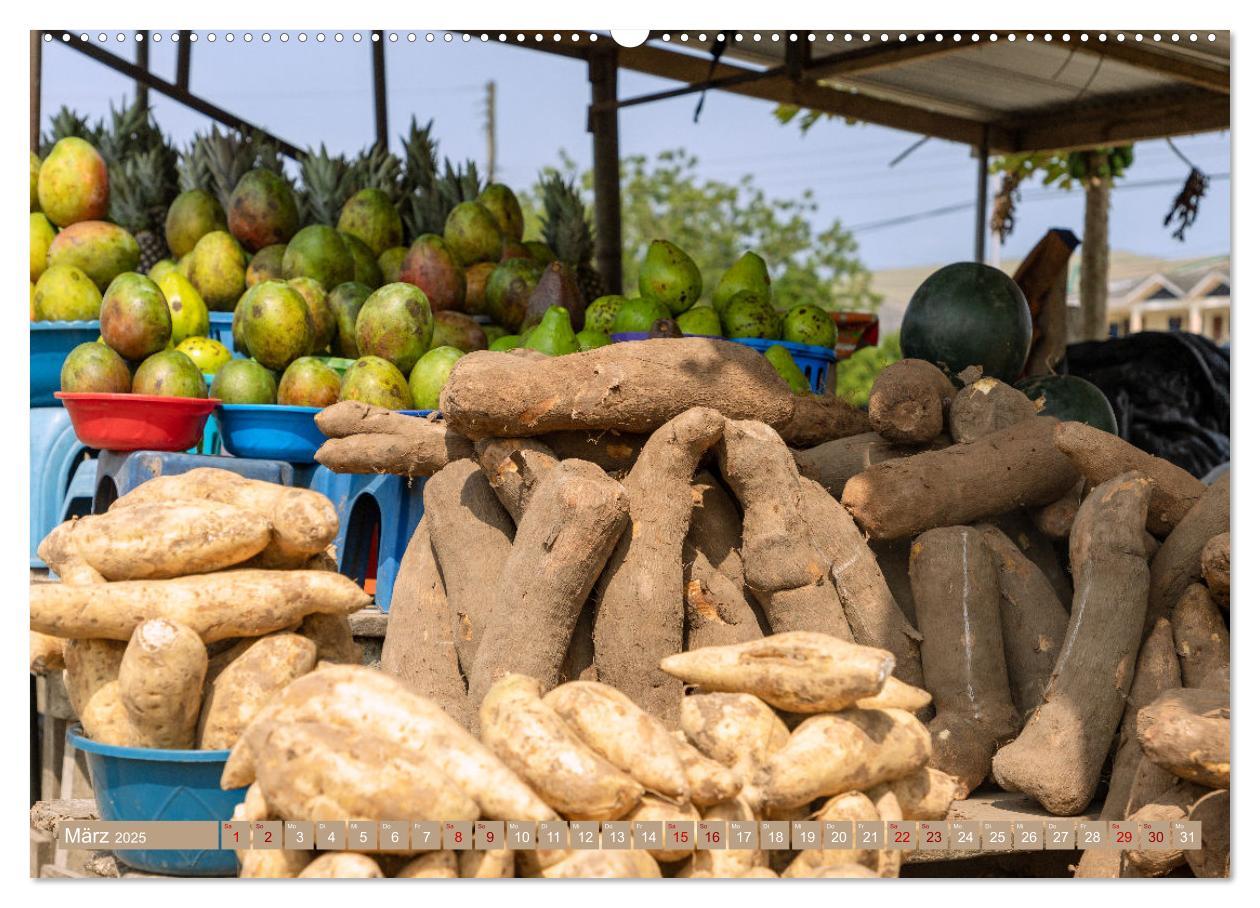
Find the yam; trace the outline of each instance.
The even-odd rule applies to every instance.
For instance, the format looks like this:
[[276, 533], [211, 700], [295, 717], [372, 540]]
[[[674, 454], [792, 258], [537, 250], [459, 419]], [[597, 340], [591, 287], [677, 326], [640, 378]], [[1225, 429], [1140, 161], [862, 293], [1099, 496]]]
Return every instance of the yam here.
[[1070, 557], [1077, 588], [1067, 634], [1042, 704], [1031, 715], [1017, 739], [999, 750], [993, 761], [993, 775], [1004, 789], [1021, 791], [1037, 799], [1051, 813], [1062, 816], [1079, 814], [1091, 801], [1128, 696], [1142, 637], [1142, 623], [1149, 576], [1142, 543], [1151, 481], [1138, 473], [1124, 473], [1095, 488], [1083, 503], [1070, 539]]
[[951, 399], [948, 410], [948, 425], [950, 435], [955, 443], [969, 443], [993, 432], [1008, 428], [1038, 414], [1035, 405], [1024, 393], [993, 377], [984, 377], [964, 387]]
[[909, 575], [909, 557], [913, 540], [909, 538], [884, 542], [872, 541], [869, 544], [889, 590], [906, 620], [913, 626], [917, 626], [917, 617], [914, 604], [912, 587]]
[[1230, 783], [1230, 717], [1229, 694], [1221, 691], [1190, 688], [1168, 690], [1139, 711], [1136, 722], [1137, 737], [1143, 752], [1150, 760], [1180, 778], [1213, 789], [1228, 788]]
[[269, 804], [281, 818], [318, 821], [357, 818], [377, 820], [400, 816], [418, 820], [472, 820], [478, 817], [478, 807], [448, 776], [414, 749], [400, 747], [363, 730], [351, 736], [321, 722], [278, 722], [272, 724], [257, 746], [256, 778]]
[[994, 563], [980, 531], [969, 527], [947, 527], [927, 531], [916, 539], [911, 549], [910, 570], [918, 619], [924, 638], [921, 646], [926, 689], [931, 693], [937, 714], [928, 725], [932, 741], [932, 766], [958, 778], [970, 793], [987, 777], [996, 747], [1019, 731], [1019, 716], [1013, 704], [1002, 640], [999, 587]]
[[[1193, 805], [1209, 790], [1186, 781], [1179, 781], [1166, 791], [1126, 818], [1130, 822], [1142, 823], [1165, 823], [1186, 820]], [[1125, 866], [1138, 876], [1151, 877], [1164, 876], [1186, 863], [1185, 850], [1175, 849], [1158, 851], [1133, 849], [1124, 853]]]
[[822, 634], [803, 632], [788, 632], [737, 645], [707, 648], [670, 656], [661, 662], [661, 669], [691, 685], [697, 685], [709, 691], [752, 694], [774, 707], [791, 712], [814, 713], [835, 711], [851, 706], [861, 698], [873, 696], [882, 690], [893, 666], [893, 657], [887, 651], [850, 643]]
[[339, 532], [337, 514], [331, 503], [323, 494], [307, 489], [280, 485], [246, 478], [230, 471], [213, 468], [197, 468], [182, 474], [159, 476], [145, 482], [113, 503], [109, 510], [120, 510], [141, 504], [158, 504], [176, 499], [204, 500], [233, 505], [256, 512], [272, 523], [273, 539], [260, 554], [264, 561], [269, 557], [284, 561], [303, 555], [314, 555], [326, 549]]
[[1205, 795], [1192, 806], [1188, 815], [1190, 820], [1201, 824], [1201, 848], [1186, 851], [1186, 861], [1195, 876], [1201, 878], [1229, 878], [1230, 872], [1231, 835], [1230, 810], [1230, 793], [1226, 791], [1213, 791]]
[[788, 742], [790, 734], [785, 724], [764, 702], [749, 694], [711, 693], [683, 697], [680, 713], [680, 726], [689, 741], [704, 755], [733, 770], [741, 783], [751, 782], [758, 768]]
[[661, 874], [658, 864], [646, 851], [631, 849], [622, 851], [600, 850], [576, 851], [561, 861], [542, 870], [542, 877], [549, 879], [660, 878]]
[[455, 879], [460, 876], [457, 856], [462, 853], [446, 850], [439, 850], [418, 855], [407, 862], [394, 876], [395, 878], [414, 879]]
[[967, 524], [1021, 507], [1044, 505], [1061, 497], [1079, 479], [1074, 465], [1053, 445], [1052, 434], [1057, 421], [1048, 417], [1035, 417], [972, 442], [876, 464], [847, 482], [841, 499], [861, 527], [875, 539], [898, 539], [936, 527]]
[[1064, 540], [1068, 538], [1084, 495], [1084, 480], [1080, 479], [1065, 495], [1053, 502], [1032, 510], [1031, 515], [1033, 523], [1037, 530], [1046, 537], [1052, 540]]
[[568, 819], [619, 819], [632, 810], [645, 793], [642, 786], [585, 745], [558, 714], [541, 700], [541, 687], [535, 679], [511, 673], [493, 685], [482, 702], [480, 712], [482, 740], [511, 769], [528, 782], [546, 803]]
[[[830, 441], [805, 449], [792, 452], [801, 476], [816, 480], [834, 497], [839, 499], [848, 480], [876, 463], [918, 453], [924, 449], [924, 445], [901, 445], [890, 442], [875, 432], [865, 432]], [[947, 436], [938, 436], [925, 447], [933, 449], [947, 447], [951, 442]]]
[[97, 570], [90, 565], [78, 550], [74, 535], [77, 520], [72, 519], [59, 524], [40, 543], [37, 551], [38, 555], [63, 584], [80, 585], [102, 583], [106, 580]]
[[416, 418], [355, 401], [341, 401], [326, 408], [316, 415], [316, 424], [328, 439], [316, 453], [316, 461], [337, 473], [388, 473], [412, 477], [433, 475], [452, 462], [473, 456], [472, 445], [468, 440], [451, 431], [443, 421]]
[[353, 630], [347, 617], [343, 615], [315, 613], [305, 616], [296, 632], [312, 642], [316, 648], [316, 660], [320, 662], [342, 663], [355, 665], [363, 663], [363, 648], [354, 639]]
[[893, 676], [889, 676], [880, 690], [874, 695], [857, 700], [854, 705], [863, 709], [900, 709], [913, 713], [917, 713], [927, 708], [932, 702], [931, 693], [903, 682]]
[[[244, 879], [297, 879], [313, 860], [313, 852], [278, 849], [242, 849], [236, 853], [240, 866], [238, 877]], [[329, 856], [329, 852], [320, 856]]]
[[632, 467], [648, 437], [644, 434], [619, 432], [615, 429], [588, 431], [579, 430], [551, 432], [537, 437], [552, 450], [558, 460], [574, 459], [587, 460], [616, 476], [623, 475]]
[[417, 694], [431, 699], [464, 727], [473, 729], [474, 722], [464, 679], [460, 670], [455, 641], [455, 626], [430, 541], [429, 515], [422, 518], [401, 560], [392, 595], [390, 614], [381, 652], [381, 671], [399, 680]]
[[1135, 471], [1151, 479], [1151, 499], [1147, 519], [1147, 530], [1159, 537], [1165, 537], [1189, 512], [1206, 491], [1206, 486], [1192, 475], [1169, 461], [1141, 450], [1115, 435], [1079, 422], [1061, 422], [1055, 429], [1054, 443], [1069, 458], [1091, 486], [1097, 486], [1123, 473]]
[[1230, 532], [1224, 532], [1210, 538], [1203, 548], [1200, 563], [1202, 577], [1210, 592], [1214, 601], [1222, 608], [1229, 608], [1230, 600]]
[[487, 595], [487, 573], [495, 571], [506, 561], [512, 549], [514, 526], [478, 465], [470, 458], [449, 464], [426, 482], [423, 495], [430, 539], [454, 623], [454, 639], [461, 667], [466, 675], [471, 675], [477, 649], [491, 619], [494, 597]]
[[1002, 531], [991, 525], [980, 525], [979, 529], [994, 562], [1000, 597], [999, 611], [1003, 652], [1014, 705], [1021, 716], [1026, 716], [1042, 702], [1067, 631], [1068, 615], [1046, 577]]
[[1229, 529], [1230, 478], [1227, 472], [1208, 488], [1165, 539], [1150, 564], [1150, 598], [1147, 615], [1147, 626], [1152, 625], [1157, 618], [1168, 617], [1187, 587], [1200, 576], [1202, 550], [1209, 540]]
[[899, 444], [924, 444], [941, 434], [955, 389], [949, 378], [934, 365], [924, 360], [904, 359], [889, 365], [878, 373], [871, 388], [868, 407], [871, 427], [886, 440]]
[[661, 659], [683, 649], [684, 620], [683, 547], [692, 511], [690, 484], [700, 458], [721, 438], [726, 420], [716, 409], [693, 408], [670, 420], [651, 436], [623, 483], [628, 502], [629, 528], [614, 545], [598, 583], [594, 630], [594, 666], [598, 679], [622, 691], [649, 713], [671, 723], [676, 720], [682, 685], [660, 669]]
[[[736, 849], [728, 847], [720, 849], [696, 850], [690, 866], [690, 876], [704, 875], [714, 878], [737, 878], [757, 868], [768, 869], [768, 859], [765, 851], [758, 849]], [[758, 819], [750, 806], [742, 798], [735, 797], [707, 806], [701, 813], [702, 819], [710, 822], [727, 823], [736, 821], [751, 822]]]
[[[632, 824], [639, 822], [656, 822], [667, 823], [671, 821], [689, 823], [698, 823], [702, 817], [693, 805], [685, 800], [675, 803], [651, 794], [646, 794], [636, 807], [624, 818]], [[690, 842], [687, 848], [679, 849], [660, 848], [648, 850], [648, 854], [661, 864], [675, 863], [690, 858], [695, 852], [695, 842]]]
[[545, 695], [541, 701], [558, 714], [583, 743], [596, 753], [640, 783], [644, 788], [674, 799], [687, 799], [689, 793], [686, 774], [668, 730], [659, 720], [635, 704], [627, 695], [605, 684], [586, 681], [573, 681], [559, 686]]
[[927, 729], [910, 714], [900, 710], [872, 710], [850, 709], [839, 713], [811, 716], [794, 730], [786, 744], [774, 752], [758, 772], [754, 783], [764, 806], [778, 809], [802, 806], [819, 797], [828, 797], [854, 790], [864, 790], [911, 773], [927, 764], [934, 743]]
[[63, 670], [65, 666], [64, 649], [66, 641], [61, 638], [31, 631], [29, 635], [29, 670], [31, 674], [46, 675]]
[[205, 749], [230, 749], [256, 714], [289, 683], [314, 668], [317, 658], [317, 647], [312, 641], [295, 633], [279, 633], [245, 641], [225, 668], [207, 684], [197, 732], [198, 747]]
[[413, 694], [393, 678], [360, 666], [337, 665], [320, 667], [293, 682], [255, 718], [232, 751], [220, 782], [225, 791], [254, 781], [256, 755], [270, 725], [279, 719], [291, 722], [320, 722], [338, 730], [343, 737], [372, 734], [395, 749], [412, 749], [439, 768], [476, 802], [485, 819], [556, 820], [558, 816], [489, 750], [432, 701]]
[[118, 677], [120, 697], [131, 724], [135, 746], [184, 750], [194, 747], [208, 660], [205, 646], [194, 629], [163, 619], [154, 619], [141, 623], [135, 630], [121, 660]]
[[475, 447], [477, 460], [497, 497], [514, 522], [519, 525], [533, 492], [560, 462], [555, 454], [543, 441], [533, 438], [487, 438], [478, 442]]
[[1230, 636], [1220, 613], [1204, 585], [1191, 583], [1172, 612], [1171, 625], [1181, 669], [1181, 677], [1185, 687], [1218, 690], [1228, 693], [1230, 689]]
[[[818, 849], [802, 849], [783, 872], [783, 878], [796, 878], [813, 877], [827, 871], [850, 867], [858, 867], [867, 872], [859, 876], [876, 876], [879, 863], [879, 852], [874, 849]], [[879, 820], [880, 816], [876, 806], [866, 794], [854, 790], [831, 797], [816, 814], [816, 819], [823, 821], [840, 821], [857, 822]]]
[[746, 642], [763, 636], [758, 612], [745, 589], [743, 561], [740, 553], [742, 518], [733, 500], [716, 478], [706, 471], [699, 471], [692, 482], [691, 493], [693, 505], [683, 551], [683, 575], [686, 591], [686, 645], [688, 649]]
[[314, 857], [297, 876], [302, 879], [329, 879], [336, 878], [355, 879], [382, 878], [384, 875], [376, 861], [367, 855], [348, 852], [327, 852]]
[[675, 751], [684, 769], [690, 798], [700, 808], [710, 807], [735, 798], [742, 787], [744, 781], [726, 766], [706, 756], [690, 743], [682, 731], [676, 731], [672, 734]]
[[848, 512], [818, 484], [806, 478], [800, 480], [802, 508], [807, 527], [819, 548], [831, 561], [829, 573], [840, 599], [848, 626], [856, 643], [888, 651], [895, 659], [893, 674], [910, 685], [922, 686], [923, 678], [919, 642], [922, 636], [908, 621], [895, 600], [885, 580], [876, 558]]
[[498, 850], [484, 851], [457, 851], [459, 878], [488, 879], [511, 878], [515, 876], [515, 853], [505, 847]]
[[469, 677], [469, 695], [474, 704], [480, 703], [497, 679], [512, 673], [529, 674], [548, 690], [556, 684], [580, 613], [627, 520], [628, 500], [623, 487], [590, 462], [572, 460], [560, 463], [534, 494], [490, 598], [483, 585], [479, 596], [492, 602], [489, 621]]
[[165, 580], [124, 581], [91, 587], [54, 583], [33, 585], [30, 592], [31, 629], [65, 638], [129, 640], [136, 627], [147, 620], [159, 618], [187, 626], [199, 634], [206, 644], [238, 637], [258, 636], [295, 625], [305, 616], [314, 612], [346, 616], [370, 604], [371, 600], [353, 581], [339, 574], [320, 571], [233, 570], [209, 575]]
[[562, 430], [616, 429], [628, 433], [650, 432], [692, 407], [712, 407], [731, 419], [754, 419], [774, 425], [787, 424], [793, 413], [792, 394], [769, 362], [758, 351], [725, 341], [692, 337], [610, 345], [570, 356], [530, 360], [502, 353], [479, 351], [460, 358], [441, 393], [440, 408], [451, 428], [474, 441], [490, 436], [530, 436]]
[[924, 766], [918, 770], [875, 787], [867, 793], [876, 803], [885, 792], [890, 792], [895, 798], [900, 808], [902, 819], [920, 821], [935, 821], [945, 819], [953, 802], [965, 798], [967, 794], [966, 788], [955, 777], [929, 766]]
[[788, 422], [775, 426], [787, 445], [800, 448], [815, 446], [828, 441], [869, 432], [871, 425], [866, 413], [849, 404], [846, 400], [831, 393], [817, 394], [793, 394], [793, 410]]
[[1060, 547], [1066, 555], [1066, 546], [1061, 546], [1040, 532], [1031, 518], [1023, 511], [1013, 511], [992, 518], [986, 522], [999, 530], [1019, 548], [1020, 552], [1040, 570], [1052, 587], [1065, 612], [1070, 611], [1074, 590], [1072, 580], [1068, 575], [1060, 556]]

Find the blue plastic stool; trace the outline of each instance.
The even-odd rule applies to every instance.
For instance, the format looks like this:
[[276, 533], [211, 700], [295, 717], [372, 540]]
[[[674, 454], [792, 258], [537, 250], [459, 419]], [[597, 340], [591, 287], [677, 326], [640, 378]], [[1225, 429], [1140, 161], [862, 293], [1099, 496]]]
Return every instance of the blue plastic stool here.
[[142, 483], [157, 476], [182, 474], [196, 468], [208, 467], [227, 470], [245, 477], [290, 486], [294, 484], [294, 465], [279, 461], [152, 451], [120, 452], [105, 451], [100, 454], [92, 509], [93, 513], [104, 513], [116, 499], [128, 493]]
[[339, 515], [339, 531], [336, 543], [339, 571], [362, 585], [375, 576], [375, 602], [382, 611], [388, 613], [394, 584], [403, 555], [423, 514], [423, 478], [412, 479], [391, 475], [367, 475], [337, 474], [321, 466], [299, 471], [298, 483], [327, 496]]
[[45, 564], [38, 558], [37, 549], [44, 537], [70, 514], [71, 510], [67, 496], [85, 460], [95, 453], [80, 442], [75, 434], [67, 411], [62, 406], [33, 408], [29, 412], [30, 438], [30, 504], [29, 525], [30, 533], [29, 550], [30, 568], [42, 568]]

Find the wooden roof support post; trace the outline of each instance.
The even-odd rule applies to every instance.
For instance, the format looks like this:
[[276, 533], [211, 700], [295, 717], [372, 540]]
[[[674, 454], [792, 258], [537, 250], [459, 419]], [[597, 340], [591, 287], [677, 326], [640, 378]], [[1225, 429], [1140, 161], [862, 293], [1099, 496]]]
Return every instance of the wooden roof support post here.
[[603, 280], [605, 293], [620, 294], [623, 288], [621, 254], [622, 240], [619, 157], [618, 114], [615, 107], [597, 110], [594, 106], [606, 102], [616, 102], [618, 74], [617, 47], [613, 45], [593, 48], [588, 65], [588, 76], [591, 86], [592, 108], [588, 113], [588, 131], [592, 134], [595, 244], [595, 264]]
[[32, 152], [38, 153], [40, 141], [41, 106], [42, 61], [42, 32], [38, 30], [30, 30], [30, 146]]
[[988, 231], [987, 202], [989, 175], [989, 151], [988, 128], [984, 128], [980, 145], [976, 146], [977, 164], [977, 174], [974, 251], [973, 257], [976, 262], [983, 263], [985, 259], [986, 239]]
[[178, 40], [176, 55], [176, 87], [185, 92], [189, 91], [190, 81], [191, 55], [192, 46], [191, 31], [182, 30], [178, 32]]
[[389, 143], [386, 88], [385, 49], [385, 34], [381, 31], [373, 31], [372, 36], [372, 65], [376, 144], [387, 148]]
[[[146, 72], [150, 70], [150, 62], [149, 47], [150, 33], [146, 30], [142, 30], [137, 33], [138, 37], [136, 44], [136, 54], [135, 61], [137, 66]], [[136, 100], [139, 105], [145, 109], [149, 108], [149, 91], [147, 85], [137, 80], [135, 84]]]

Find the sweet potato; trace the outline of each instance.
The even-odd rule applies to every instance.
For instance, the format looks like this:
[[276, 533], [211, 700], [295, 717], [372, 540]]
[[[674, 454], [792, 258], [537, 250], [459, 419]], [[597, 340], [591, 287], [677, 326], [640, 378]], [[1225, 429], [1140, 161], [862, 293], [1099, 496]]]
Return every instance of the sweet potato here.
[[712, 407], [733, 419], [755, 419], [775, 425], [784, 424], [793, 416], [792, 393], [767, 360], [754, 350], [722, 340], [686, 338], [653, 340], [632, 344], [616, 344], [569, 356], [532, 360], [501, 353], [478, 351], [460, 359], [443, 390], [439, 406], [452, 429], [475, 441], [488, 436], [531, 436], [559, 430], [582, 429], [616, 429], [623, 432], [650, 432], [691, 407]]
[[69, 638], [128, 640], [137, 626], [147, 620], [161, 618], [190, 627], [207, 643], [239, 637], [257, 636], [292, 626], [312, 612], [347, 615], [370, 604], [370, 599], [350, 578], [323, 571], [236, 570], [202, 576], [166, 580], [126, 581], [90, 587], [56, 583], [36, 584], [30, 589], [31, 627], [36, 631]]
[[138, 625], [127, 646], [120, 665], [118, 678], [121, 700], [130, 720], [136, 746], [185, 750], [194, 746], [208, 659], [205, 646], [193, 629], [164, 619], [153, 619]]
[[485, 851], [458, 851], [459, 878], [490, 879], [511, 878], [515, 876], [515, 853], [507, 848], [497, 850]]
[[1001, 743], [1019, 730], [1019, 716], [1013, 704], [1001, 636], [1000, 593], [994, 562], [979, 530], [968, 527], [947, 527], [927, 531], [916, 538], [911, 551], [910, 572], [919, 623], [924, 639], [921, 646], [926, 687], [931, 693], [937, 714], [928, 725], [932, 738], [932, 766], [959, 778], [970, 792], [988, 776], [993, 754]]
[[316, 663], [318, 649], [312, 641], [295, 633], [278, 633], [259, 638], [243, 641], [228, 664], [207, 686], [198, 726], [198, 746], [203, 749], [229, 749], [234, 746], [244, 729], [265, 704], [296, 678], [312, 670]]
[[1037, 407], [1024, 393], [994, 378], [985, 377], [965, 386], [953, 396], [948, 409], [948, 428], [953, 441], [957, 443], [969, 443], [995, 431], [1007, 428], [1037, 415]]
[[366, 731], [350, 736], [338, 729], [316, 722], [273, 722], [258, 749], [257, 780], [272, 808], [284, 819], [328, 820], [349, 818], [382, 819], [398, 816], [424, 820], [470, 820], [478, 818], [478, 806], [435, 765], [412, 749], [398, 747]]
[[688, 740], [704, 755], [733, 770], [742, 783], [750, 782], [758, 769], [773, 754], [788, 742], [789, 732], [785, 724], [764, 702], [749, 694], [712, 693], [687, 696], [683, 700], [680, 712], [680, 725]]
[[347, 617], [343, 615], [315, 613], [305, 616], [296, 632], [316, 645], [316, 661], [357, 665], [363, 662], [363, 649], [354, 639], [352, 628]]
[[737, 796], [744, 781], [726, 766], [706, 756], [690, 743], [682, 731], [675, 731], [672, 735], [675, 750], [685, 772], [690, 799], [699, 807], [704, 808], [720, 804]]
[[642, 786], [589, 748], [572, 732], [561, 717], [541, 700], [539, 683], [534, 679], [519, 675], [507, 675], [494, 684], [482, 702], [480, 713], [482, 740], [510, 768], [529, 783], [545, 802], [569, 819], [618, 819], [632, 810], [645, 793]]
[[300, 879], [325, 879], [340, 878], [355, 879], [380, 878], [384, 876], [378, 864], [370, 857], [363, 854], [347, 852], [329, 852], [317, 856], [297, 875]]
[[168, 503], [174, 499], [206, 500], [233, 505], [256, 512], [272, 523], [273, 539], [260, 554], [265, 564], [270, 557], [290, 565], [294, 557], [314, 555], [326, 549], [338, 533], [338, 521], [335, 509], [325, 496], [315, 491], [245, 478], [229, 471], [212, 468], [197, 468], [182, 474], [159, 476], [145, 482], [113, 503], [109, 510], [120, 510], [141, 504]]
[[1200, 561], [1202, 576], [1215, 602], [1222, 608], [1229, 608], [1230, 600], [1230, 532], [1224, 532], [1212, 537], [1203, 547]]
[[255, 718], [233, 750], [220, 781], [224, 790], [247, 785], [254, 779], [256, 755], [270, 725], [277, 721], [325, 723], [347, 737], [370, 733], [395, 748], [416, 750], [446, 774], [480, 806], [482, 816], [493, 819], [555, 820], [557, 815], [493, 754], [431, 700], [415, 695], [389, 676], [358, 666], [335, 665], [320, 667], [293, 682]]
[[1228, 788], [1230, 783], [1230, 710], [1228, 693], [1214, 690], [1183, 688], [1165, 692], [1138, 713], [1136, 724], [1138, 740], [1144, 754], [1155, 763], [1180, 778], [1211, 788]]
[[864, 790], [911, 773], [927, 764], [933, 741], [926, 728], [910, 714], [900, 710], [872, 710], [851, 709], [838, 713], [813, 716], [798, 726], [784, 746], [772, 754], [756, 775], [754, 783], [763, 805], [770, 808], [788, 808], [804, 805], [819, 797], [828, 797], [852, 790]]
[[792, 712], [815, 713], [844, 709], [864, 697], [873, 696], [881, 691], [893, 668], [893, 657], [886, 651], [850, 643], [826, 635], [806, 632], [788, 632], [737, 645], [701, 649], [668, 657], [661, 662], [662, 669], [688, 683], [711, 691], [753, 694], [776, 708]]
[[[701, 818], [699, 813], [693, 805], [685, 800], [675, 803], [647, 793], [639, 803], [625, 818], [628, 822], [666, 822], [671, 821], [698, 822]], [[662, 864], [678, 862], [691, 857], [695, 852], [694, 842], [684, 849], [671, 849], [667, 847], [659, 849], [648, 850], [648, 854]]]
[[934, 365], [924, 360], [906, 359], [893, 363], [879, 372], [871, 388], [869, 403], [870, 426], [885, 439], [898, 444], [923, 444], [941, 434], [955, 389], [949, 378]]
[[1147, 519], [1147, 530], [1159, 537], [1164, 537], [1181, 521], [1206, 491], [1206, 486], [1188, 472], [1169, 461], [1142, 451], [1115, 435], [1078, 422], [1063, 422], [1057, 426], [1054, 435], [1055, 445], [1070, 458], [1091, 486], [1097, 486], [1125, 472], [1136, 471], [1148, 477], [1152, 482], [1150, 503]]
[[952, 803], [966, 797], [966, 789], [956, 778], [929, 766], [925, 767], [901, 777], [874, 787], [868, 793], [872, 800], [878, 802], [885, 792], [891, 792], [899, 805], [902, 819], [921, 821], [944, 820]]
[[933, 697], [927, 691], [902, 682], [894, 676], [889, 676], [878, 693], [857, 700], [854, 705], [862, 709], [900, 709], [916, 714], [930, 705]]
[[31, 631], [29, 635], [29, 670], [31, 674], [45, 675], [60, 671], [65, 668], [64, 650], [65, 642], [62, 638]]
[[[732, 878], [739, 877], [755, 868], [769, 869], [766, 852], [758, 849], [736, 849], [727, 847], [722, 849], [696, 850], [690, 866], [690, 876], [706, 875], [713, 878]], [[706, 807], [701, 813], [702, 819], [710, 822], [755, 821], [757, 817], [750, 806], [741, 798], [736, 797]]]
[[686, 774], [668, 730], [659, 720], [639, 707], [627, 696], [614, 688], [598, 682], [574, 681], [559, 686], [545, 695], [541, 701], [558, 714], [582, 742], [617, 768], [628, 774], [645, 788], [675, 799], [687, 799], [689, 792]]
[[622, 533], [612, 551], [598, 583], [594, 630], [594, 665], [598, 679], [619, 689], [649, 713], [671, 723], [676, 719], [682, 686], [659, 668], [662, 658], [683, 649], [684, 617], [683, 548], [692, 512], [691, 479], [702, 456], [721, 438], [726, 421], [716, 409], [693, 408], [670, 420], [651, 436], [623, 483], [628, 500], [630, 531]]
[[1229, 529], [1230, 479], [1228, 471], [1208, 488], [1165, 539], [1150, 564], [1150, 596], [1147, 614], [1148, 628], [1158, 617], [1168, 617], [1188, 585], [1200, 576], [1202, 550], [1209, 540]]
[[[814, 877], [826, 871], [857, 867], [866, 872], [854, 874], [860, 876], [876, 876], [879, 863], [878, 851], [874, 849], [817, 849], [802, 849], [783, 873], [784, 878]], [[855, 790], [831, 797], [815, 815], [819, 821], [848, 821], [853, 822], [879, 820], [880, 815], [875, 805], [868, 796]]]
[[79, 551], [73, 539], [75, 528], [78, 521], [73, 519], [59, 524], [40, 543], [37, 552], [39, 556], [62, 583], [73, 585], [93, 584], [105, 582], [105, 578], [89, 564]]
[[548, 879], [660, 878], [661, 872], [656, 862], [646, 851], [632, 849], [621, 851], [596, 850], [592, 851], [576, 851], [561, 861], [543, 869], [542, 876]]
[[[935, 527], [966, 524], [1023, 507], [1046, 504], [1061, 497], [1079, 479], [1074, 465], [1053, 445], [1052, 434], [1056, 421], [1049, 417], [1035, 417], [972, 442], [876, 464], [847, 482], [841, 499], [861, 527], [875, 539], [903, 538]], [[992, 481], [995, 475], [1004, 476], [1001, 482]]]
[[69, 700], [89, 739], [106, 744], [130, 746], [135, 742], [129, 717], [122, 703], [118, 680], [118, 676], [126, 644], [118, 641], [86, 639], [65, 641], [64, 649], [65, 671], [65, 684]]
[[1204, 585], [1192, 583], [1186, 589], [1172, 613], [1171, 623], [1184, 686], [1230, 692], [1230, 633]]
[[394, 875], [395, 878], [416, 879], [455, 879], [459, 877], [458, 858], [459, 852], [440, 850], [421, 854], [410, 860]]
[[548, 689], [556, 684], [580, 613], [627, 520], [628, 499], [622, 486], [591, 463], [572, 460], [560, 463], [536, 491], [516, 533], [516, 537], [490, 597], [483, 586], [478, 595], [492, 603], [487, 627], [469, 676], [469, 694], [473, 704], [480, 703], [497, 679], [509, 673], [529, 674]]

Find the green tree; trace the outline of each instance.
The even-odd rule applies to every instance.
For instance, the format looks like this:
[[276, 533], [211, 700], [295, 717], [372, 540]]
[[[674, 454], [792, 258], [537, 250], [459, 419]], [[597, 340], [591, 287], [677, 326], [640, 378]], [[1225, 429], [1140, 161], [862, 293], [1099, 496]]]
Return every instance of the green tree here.
[[[772, 277], [775, 302], [780, 309], [807, 302], [832, 310], [872, 310], [881, 300], [871, 289], [871, 275], [859, 259], [857, 242], [838, 220], [817, 231], [811, 218], [819, 208], [810, 190], [798, 198], [772, 198], [748, 174], [732, 184], [699, 176], [697, 158], [681, 149], [660, 152], [655, 158], [639, 155], [623, 159], [621, 166], [623, 265], [626, 290], [633, 293], [637, 286], [639, 265], [653, 239], [669, 239], [687, 252], [700, 267], [707, 297], [727, 267], [748, 249], [765, 258]], [[591, 192], [592, 173], [578, 174], [576, 164], [564, 154], [557, 170], [564, 176], [577, 179], [584, 192]], [[541, 208], [536, 187], [524, 202], [528, 235], [537, 235], [537, 213]]]

